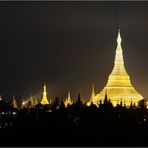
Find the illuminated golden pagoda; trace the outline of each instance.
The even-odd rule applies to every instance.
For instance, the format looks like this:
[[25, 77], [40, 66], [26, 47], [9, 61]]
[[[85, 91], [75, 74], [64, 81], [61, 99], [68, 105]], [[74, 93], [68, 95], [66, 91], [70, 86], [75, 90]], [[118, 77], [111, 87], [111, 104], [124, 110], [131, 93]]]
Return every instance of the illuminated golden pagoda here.
[[47, 98], [46, 85], [44, 83], [44, 86], [43, 97], [40, 103], [43, 105], [49, 104], [49, 102]]
[[68, 96], [65, 101], [64, 103], [66, 108], [68, 105], [68, 104], [71, 105], [73, 103], [70, 96], [70, 92], [68, 92]]
[[121, 45], [121, 41], [120, 30], [118, 31], [117, 44], [116, 53], [115, 57], [114, 66], [112, 71], [110, 75], [109, 76], [108, 81], [106, 85], [100, 93], [96, 95], [93, 99], [93, 103], [97, 105], [98, 107], [99, 103], [99, 102], [101, 99], [103, 103], [105, 97], [106, 91], [108, 97], [115, 107], [116, 106], [118, 101], [119, 103], [122, 99], [122, 102], [124, 102], [126, 106], [130, 106], [132, 99], [132, 103], [135, 103], [136, 107], [137, 106], [139, 101], [143, 99], [143, 98], [135, 89], [132, 85], [130, 79], [129, 75], [128, 74], [125, 69], [124, 64], [123, 54]]

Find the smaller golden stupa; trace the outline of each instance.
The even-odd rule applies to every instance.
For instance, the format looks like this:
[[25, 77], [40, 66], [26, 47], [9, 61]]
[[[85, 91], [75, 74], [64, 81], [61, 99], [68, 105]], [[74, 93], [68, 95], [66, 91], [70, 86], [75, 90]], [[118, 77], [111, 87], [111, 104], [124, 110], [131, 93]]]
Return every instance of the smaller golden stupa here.
[[49, 102], [47, 98], [47, 96], [46, 85], [44, 83], [44, 86], [43, 97], [40, 103], [43, 105], [45, 105], [49, 104]]
[[70, 91], [68, 91], [68, 96], [65, 100], [64, 103], [66, 108], [68, 105], [72, 105], [73, 104], [73, 100], [72, 102], [70, 95]]

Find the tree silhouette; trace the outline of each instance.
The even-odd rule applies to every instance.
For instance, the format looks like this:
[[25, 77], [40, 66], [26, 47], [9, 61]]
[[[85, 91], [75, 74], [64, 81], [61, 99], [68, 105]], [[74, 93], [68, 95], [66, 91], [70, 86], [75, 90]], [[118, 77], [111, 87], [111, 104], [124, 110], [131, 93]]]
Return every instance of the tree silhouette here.
[[143, 99], [139, 101], [138, 106], [140, 108], [146, 109], [146, 103], [145, 99]]
[[78, 98], [76, 102], [75, 103], [76, 106], [78, 107], [82, 107], [83, 105], [83, 104], [80, 93], [78, 94]]
[[59, 107], [59, 109], [64, 110], [65, 108], [65, 106], [63, 98], [62, 97]]
[[59, 102], [60, 102], [58, 97], [56, 97], [51, 107], [52, 111], [54, 111], [58, 109], [59, 109]]

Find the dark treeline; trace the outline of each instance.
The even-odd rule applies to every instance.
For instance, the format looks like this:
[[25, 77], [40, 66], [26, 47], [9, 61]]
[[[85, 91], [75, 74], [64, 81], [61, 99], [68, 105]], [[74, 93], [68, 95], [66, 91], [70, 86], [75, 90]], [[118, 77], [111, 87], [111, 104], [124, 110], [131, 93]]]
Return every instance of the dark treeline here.
[[112, 103], [106, 98], [97, 108], [93, 103], [89, 106], [86, 106], [82, 101], [79, 94], [77, 101], [73, 104], [65, 108], [64, 102], [57, 98], [55, 100], [52, 105], [41, 105], [40, 103], [35, 106], [31, 108], [27, 108], [19, 109], [13, 107], [1, 101], [0, 106], [1, 111], [0, 122], [1, 129], [0, 130], [1, 146], [147, 146], [148, 144], [147, 140], [148, 136], [148, 110], [145, 105], [144, 100], [140, 102], [137, 107], [132, 104], [127, 108], [122, 102], [115, 107], [113, 107]]

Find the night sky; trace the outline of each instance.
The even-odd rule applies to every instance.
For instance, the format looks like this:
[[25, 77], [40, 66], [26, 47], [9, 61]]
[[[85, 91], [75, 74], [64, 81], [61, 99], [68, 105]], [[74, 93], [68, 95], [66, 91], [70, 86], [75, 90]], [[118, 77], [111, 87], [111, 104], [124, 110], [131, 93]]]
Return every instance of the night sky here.
[[131, 78], [131, 81], [136, 90], [141, 93], [143, 97], [148, 98], [148, 2], [0, 2], [0, 86], [0, 92], [3, 98], [7, 100], [12, 99], [12, 95], [15, 94], [16, 98], [20, 99], [22, 95], [26, 98], [32, 94], [34, 96], [39, 96], [42, 92], [44, 81], [47, 85], [48, 95], [49, 98], [55, 98], [56, 96], [65, 98], [68, 90], [71, 91], [72, 98], [77, 98], [78, 93], [81, 92], [82, 98], [89, 99], [91, 92], [91, 86], [93, 82], [95, 85], [95, 92], [98, 93], [103, 89], [107, 82], [108, 77], [113, 67], [115, 54], [117, 31], [119, 25], [121, 30], [122, 44], [126, 69]]

